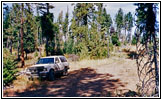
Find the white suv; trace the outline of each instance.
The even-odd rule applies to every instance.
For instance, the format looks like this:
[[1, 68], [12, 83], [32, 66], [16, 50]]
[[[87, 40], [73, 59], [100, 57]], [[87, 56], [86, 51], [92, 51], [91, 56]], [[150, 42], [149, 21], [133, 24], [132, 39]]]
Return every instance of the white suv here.
[[26, 69], [26, 74], [30, 80], [31, 79], [32, 79], [36, 77], [47, 78], [52, 81], [53, 80], [55, 79], [55, 75], [59, 73], [64, 74], [62, 75], [67, 75], [69, 67], [69, 64], [64, 56], [47, 56], [49, 57], [44, 57], [40, 58], [38, 62], [34, 65]]

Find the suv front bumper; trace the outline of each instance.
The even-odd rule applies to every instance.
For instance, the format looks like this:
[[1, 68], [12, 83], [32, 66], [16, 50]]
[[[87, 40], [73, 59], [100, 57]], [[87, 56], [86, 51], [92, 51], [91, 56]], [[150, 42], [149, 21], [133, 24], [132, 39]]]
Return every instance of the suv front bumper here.
[[42, 72], [36, 73], [26, 72], [26, 74], [29, 79], [40, 78], [46, 78], [48, 76], [48, 72]]

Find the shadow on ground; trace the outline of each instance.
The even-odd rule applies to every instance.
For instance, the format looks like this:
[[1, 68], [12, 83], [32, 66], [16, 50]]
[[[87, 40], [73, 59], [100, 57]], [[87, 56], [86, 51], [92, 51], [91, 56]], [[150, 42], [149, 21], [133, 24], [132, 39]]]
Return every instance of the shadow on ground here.
[[[116, 89], [120, 88], [125, 86], [126, 85], [119, 80], [121, 79], [113, 79], [113, 75], [107, 74], [98, 74], [94, 69], [88, 68], [82, 68], [78, 70], [71, 71], [68, 76], [64, 76], [55, 80], [55, 81], [50, 82], [48, 81], [44, 81], [42, 82], [38, 85], [31, 86], [23, 92], [17, 92], [13, 95], [15, 96], [20, 97], [90, 97], [98, 97], [113, 96]], [[37, 88], [35, 89], [31, 89], [32, 87]]]
[[127, 53], [128, 59], [137, 59], [137, 55], [136, 51], [131, 51], [128, 49], [129, 50], [125, 49], [124, 48], [123, 52]]

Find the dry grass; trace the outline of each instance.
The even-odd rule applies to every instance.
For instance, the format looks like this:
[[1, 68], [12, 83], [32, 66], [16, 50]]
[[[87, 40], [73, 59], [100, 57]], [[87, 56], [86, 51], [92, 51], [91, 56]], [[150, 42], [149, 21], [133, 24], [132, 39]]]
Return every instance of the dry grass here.
[[31, 90], [36, 90], [37, 87], [36, 86], [40, 85], [40, 81], [39, 80], [29, 81], [27, 77], [28, 76], [23, 75], [19, 75], [21, 76], [18, 76], [16, 80], [13, 81], [13, 86], [15, 87], [7, 89], [3, 91], [3, 93], [5, 96], [9, 95], [13, 95], [14, 96], [17, 91], [17, 93], [20, 92], [18, 93], [26, 91], [26, 89]]
[[136, 84], [138, 84], [138, 80], [137, 71], [136, 62], [135, 60], [119, 58], [115, 57], [113, 57], [108, 59], [94, 60], [84, 60], [77, 62], [71, 62], [70, 64], [70, 68], [71, 72], [73, 70], [77, 70], [81, 68], [84, 68], [89, 67], [95, 69], [97, 73], [101, 73], [104, 74], [108, 73], [113, 75], [114, 77], [112, 78], [118, 78], [123, 82], [127, 84], [125, 88], [135, 91], [136, 91]]
[[109, 59], [102, 59], [98, 60], [100, 59], [96, 60], [84, 60], [86, 59], [83, 60], [74, 62], [70, 62], [70, 67], [71, 69], [69, 70], [74, 70], [80, 68], [92, 67], [93, 68], [97, 66], [101, 66], [107, 64], [109, 64], [113, 62], [113, 60], [110, 61]]
[[[97, 73], [101, 73], [104, 74], [108, 73], [113, 75], [115, 77], [113, 78], [118, 78], [123, 82], [127, 84], [125, 88], [129, 89], [130, 90], [136, 91], [137, 86], [136, 85], [139, 81], [138, 82], [137, 70], [136, 59], [128, 59], [128, 57], [127, 53], [123, 52], [114, 53], [116, 52], [114, 52], [111, 56], [110, 58], [106, 59], [90, 60], [83, 60], [75, 62], [70, 62], [70, 71], [75, 70], [77, 70], [81, 68], [85, 68], [89, 67], [96, 70]], [[134, 46], [133, 48], [128, 48], [130, 51], [135, 50]]]

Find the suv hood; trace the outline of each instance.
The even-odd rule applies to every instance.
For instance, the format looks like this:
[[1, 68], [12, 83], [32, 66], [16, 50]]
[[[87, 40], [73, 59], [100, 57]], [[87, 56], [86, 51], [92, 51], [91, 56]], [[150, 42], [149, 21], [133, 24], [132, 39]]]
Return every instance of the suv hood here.
[[46, 67], [50, 65], [51, 64], [37, 64], [32, 66], [29, 68], [34, 67], [42, 67], [42, 66]]

